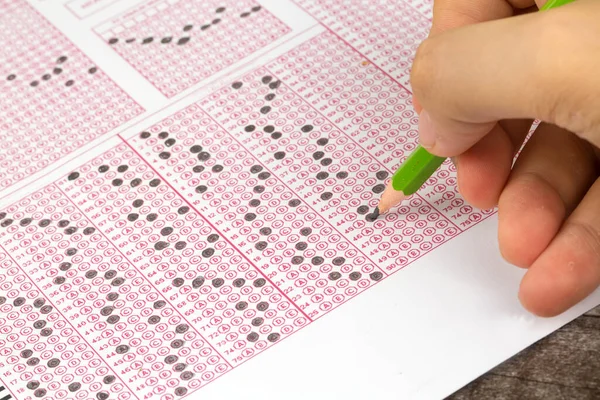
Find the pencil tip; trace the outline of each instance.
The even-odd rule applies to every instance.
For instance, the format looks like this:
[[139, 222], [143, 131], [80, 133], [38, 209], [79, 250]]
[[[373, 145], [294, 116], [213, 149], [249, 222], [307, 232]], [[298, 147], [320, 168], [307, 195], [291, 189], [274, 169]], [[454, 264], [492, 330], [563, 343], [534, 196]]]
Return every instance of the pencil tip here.
[[379, 217], [380, 213], [379, 207], [375, 207], [372, 213], [368, 214], [366, 217], [367, 221], [372, 222], [373, 222]]
[[381, 197], [379, 203], [377, 207], [378, 210], [377, 215], [384, 214], [389, 211], [392, 207], [396, 206], [402, 202], [406, 197], [402, 191], [396, 191], [390, 183], [386, 188]]

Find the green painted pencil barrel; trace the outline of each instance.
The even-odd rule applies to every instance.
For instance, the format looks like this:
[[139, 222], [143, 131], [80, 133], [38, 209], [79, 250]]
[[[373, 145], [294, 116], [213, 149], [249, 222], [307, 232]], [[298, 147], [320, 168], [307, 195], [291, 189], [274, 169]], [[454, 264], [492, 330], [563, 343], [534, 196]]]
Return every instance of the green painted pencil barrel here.
[[446, 158], [435, 156], [426, 151], [422, 146], [418, 146], [411, 154], [397, 171], [392, 178], [392, 186], [397, 191], [402, 191], [405, 196], [411, 195], [418, 191], [421, 187], [441, 165]]
[[549, 0], [542, 6], [540, 10], [543, 11], [558, 7], [572, 2], [575, 0]]

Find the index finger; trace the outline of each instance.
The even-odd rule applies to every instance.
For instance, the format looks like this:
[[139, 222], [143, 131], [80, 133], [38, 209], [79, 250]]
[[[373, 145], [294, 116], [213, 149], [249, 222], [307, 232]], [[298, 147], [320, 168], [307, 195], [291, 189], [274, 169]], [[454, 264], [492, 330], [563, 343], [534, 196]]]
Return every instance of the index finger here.
[[431, 35], [455, 28], [472, 24], [490, 21], [508, 17], [514, 15], [514, 9], [526, 9], [536, 4], [534, 0], [436, 0], [434, 3], [433, 18], [433, 22], [430, 34]]
[[[536, 5], [536, 1], [532, 0], [435, 0], [434, 3], [432, 26], [430, 30], [429, 36], [451, 29], [472, 24], [484, 22], [508, 17], [514, 15], [515, 9], [522, 10], [528, 9]], [[413, 96], [413, 105], [418, 114], [423, 110], [417, 98]], [[547, 1], [545, 0], [538, 0], [537, 2], [540, 7]]]

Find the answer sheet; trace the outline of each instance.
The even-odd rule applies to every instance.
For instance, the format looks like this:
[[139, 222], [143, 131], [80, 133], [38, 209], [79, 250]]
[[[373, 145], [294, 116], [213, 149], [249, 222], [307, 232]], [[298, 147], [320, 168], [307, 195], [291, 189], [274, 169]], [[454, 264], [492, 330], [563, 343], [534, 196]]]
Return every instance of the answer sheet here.
[[496, 212], [473, 209], [457, 194], [455, 168], [446, 162], [421, 191], [391, 213], [373, 221], [368, 218], [392, 173], [417, 144], [417, 116], [412, 107], [409, 73], [415, 50], [428, 33], [432, 15], [432, 0], [0, 0], [0, 399], [311, 399], [441, 399], [600, 302], [599, 292], [561, 317], [543, 320], [532, 317], [520, 307], [516, 295], [523, 272], [502, 262], [496, 245]]

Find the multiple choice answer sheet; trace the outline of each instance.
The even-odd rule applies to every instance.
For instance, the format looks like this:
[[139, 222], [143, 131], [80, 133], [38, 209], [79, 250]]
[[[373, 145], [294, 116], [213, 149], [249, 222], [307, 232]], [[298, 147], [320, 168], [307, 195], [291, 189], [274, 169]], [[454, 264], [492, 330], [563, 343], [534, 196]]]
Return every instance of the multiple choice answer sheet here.
[[431, 0], [132, 0], [0, 0], [0, 305], [0, 399], [309, 399], [440, 399], [599, 303], [599, 292], [559, 318], [541, 320], [522, 310], [515, 295], [523, 272], [502, 262], [497, 250], [495, 210], [474, 210], [457, 194], [455, 168], [446, 162], [420, 192], [389, 214], [371, 222], [368, 217], [394, 170], [418, 144], [418, 117], [411, 106], [410, 69], [415, 50], [428, 33], [433, 9]]

